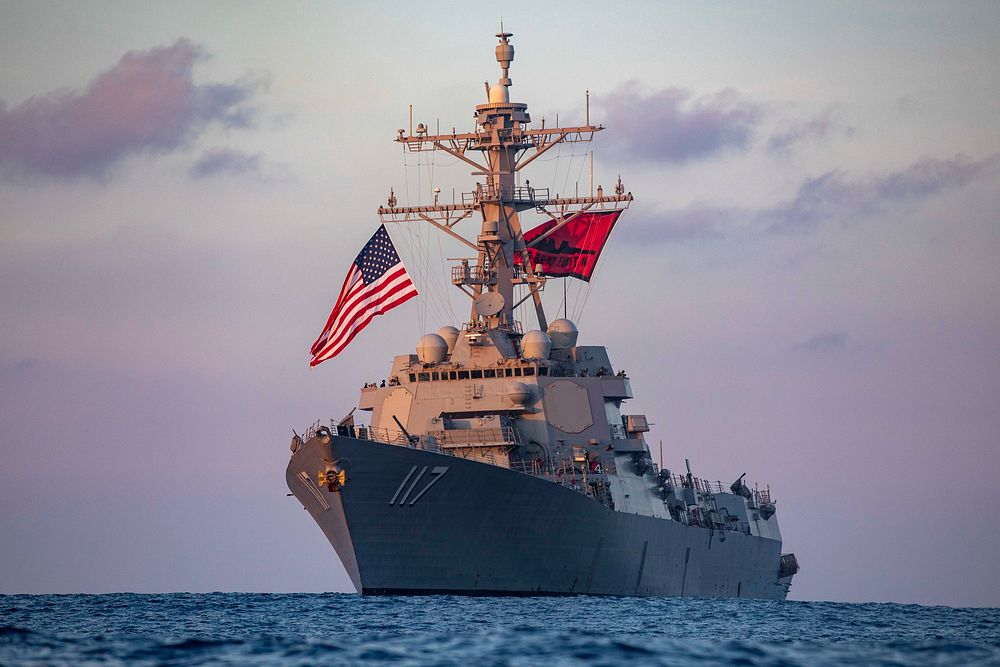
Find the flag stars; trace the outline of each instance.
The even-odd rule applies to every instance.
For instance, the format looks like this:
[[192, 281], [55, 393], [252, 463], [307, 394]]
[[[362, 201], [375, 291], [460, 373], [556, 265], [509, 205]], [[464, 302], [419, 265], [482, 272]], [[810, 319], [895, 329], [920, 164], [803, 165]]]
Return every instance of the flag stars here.
[[309, 365], [314, 366], [339, 354], [361, 329], [366, 327], [373, 317], [380, 315], [416, 296], [417, 291], [405, 269], [385, 229], [382, 225], [354, 261], [343, 289], [323, 331], [311, 350], [313, 358]]

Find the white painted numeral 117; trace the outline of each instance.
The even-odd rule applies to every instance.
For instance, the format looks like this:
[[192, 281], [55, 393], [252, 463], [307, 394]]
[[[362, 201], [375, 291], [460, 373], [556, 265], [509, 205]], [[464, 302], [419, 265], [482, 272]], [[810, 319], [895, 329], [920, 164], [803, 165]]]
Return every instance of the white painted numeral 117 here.
[[389, 501], [389, 505], [405, 506], [409, 498], [409, 506], [413, 506], [450, 468], [445, 466], [436, 466], [430, 470], [430, 478], [422, 489], [411, 498], [410, 496], [424, 475], [428, 470], [429, 466], [413, 466], [409, 471]]

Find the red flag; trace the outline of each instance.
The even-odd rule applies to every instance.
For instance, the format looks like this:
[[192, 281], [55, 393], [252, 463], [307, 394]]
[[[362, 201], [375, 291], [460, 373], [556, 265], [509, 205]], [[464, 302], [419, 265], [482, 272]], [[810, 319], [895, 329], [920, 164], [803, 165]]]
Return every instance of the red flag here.
[[[589, 282], [601, 252], [622, 210], [602, 212], [583, 212], [532, 247], [530, 243], [558, 225], [554, 219], [523, 233], [532, 266], [536, 268], [540, 265], [542, 275], [553, 277], [569, 276]], [[514, 261], [518, 266], [522, 263], [519, 255]]]
[[357, 257], [349, 270], [338, 299], [322, 333], [311, 348], [312, 359], [309, 366], [314, 366], [339, 354], [375, 316], [383, 314], [418, 294], [385, 229], [382, 224]]

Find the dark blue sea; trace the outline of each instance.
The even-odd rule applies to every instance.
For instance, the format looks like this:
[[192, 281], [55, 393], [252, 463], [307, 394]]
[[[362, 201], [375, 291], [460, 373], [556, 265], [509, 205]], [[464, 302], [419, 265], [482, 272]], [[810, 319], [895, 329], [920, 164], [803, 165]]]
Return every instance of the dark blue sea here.
[[363, 597], [346, 594], [217, 594], [0, 595], [0, 665], [303, 665], [624, 665], [629, 664], [840, 665], [1000, 665], [1000, 609], [929, 607], [912, 605], [695, 599], [571, 598]]

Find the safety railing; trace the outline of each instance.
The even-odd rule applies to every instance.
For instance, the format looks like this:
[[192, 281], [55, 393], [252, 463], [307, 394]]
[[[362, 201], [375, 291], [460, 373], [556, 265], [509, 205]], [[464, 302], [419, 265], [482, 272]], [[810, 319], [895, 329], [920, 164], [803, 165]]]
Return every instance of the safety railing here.
[[436, 431], [430, 431], [427, 435], [437, 440], [441, 447], [474, 446], [516, 445], [519, 441], [516, 430], [508, 426], [464, 429], [451, 429]]
[[303, 440], [307, 441], [318, 433], [323, 428], [332, 435], [347, 437], [400, 446], [405, 446], [429, 451], [440, 452], [440, 447], [435, 439], [426, 435], [408, 437], [401, 431], [391, 429], [358, 425], [338, 425], [334, 420], [330, 420], [328, 424], [321, 421], [315, 422], [307, 428], [303, 436]]
[[496, 283], [496, 273], [493, 269], [465, 264], [461, 265], [453, 266], [451, 270], [451, 276], [453, 284], [478, 285], [491, 285]]
[[[326, 423], [318, 420], [308, 427], [301, 439], [306, 442], [322, 428], [332, 434], [451, 455], [454, 449], [465, 447], [512, 446], [520, 442], [516, 429], [508, 426], [479, 429], [459, 429], [430, 432], [424, 435], [407, 437], [402, 431], [384, 428], [363, 426], [339, 426], [333, 419]], [[506, 466], [491, 453], [487, 458], [489, 462], [525, 474], [564, 482], [594, 474], [590, 469], [584, 470], [588, 463], [576, 462], [569, 458], [557, 459], [511, 460]], [[707, 494], [730, 493], [730, 488], [719, 480], [711, 481], [693, 476], [670, 474], [666, 479], [676, 488], [692, 487], [698, 492]], [[758, 506], [774, 502], [769, 488], [752, 490], [754, 504]]]
[[531, 204], [547, 202], [550, 198], [550, 188], [536, 188], [528, 186], [503, 186], [499, 187], [489, 186], [484, 188], [479, 187], [474, 191], [462, 193], [462, 204], [467, 205], [473, 205], [483, 201], [495, 201], [500, 200]]

